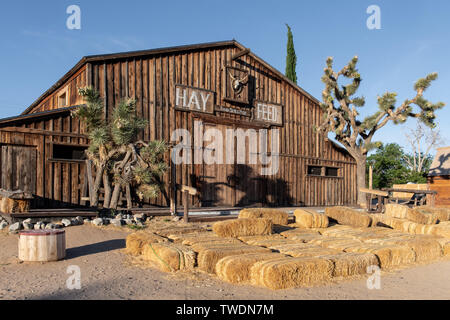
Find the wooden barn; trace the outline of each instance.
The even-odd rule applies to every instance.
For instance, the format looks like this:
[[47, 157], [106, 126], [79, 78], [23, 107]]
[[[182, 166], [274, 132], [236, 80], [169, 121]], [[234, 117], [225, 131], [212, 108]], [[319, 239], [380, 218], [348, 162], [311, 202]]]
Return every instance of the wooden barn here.
[[428, 182], [429, 190], [437, 191], [437, 193], [435, 201], [435, 205], [439, 207], [450, 207], [450, 147], [445, 147], [441, 148], [438, 148], [436, 155], [431, 165], [428, 175]]
[[[217, 129], [225, 137], [228, 129], [252, 129], [256, 132], [266, 132], [269, 138], [275, 129], [279, 134], [279, 165], [274, 175], [261, 175], [263, 164], [248, 162], [252, 154], [261, 155], [262, 149], [252, 149], [248, 139], [238, 140], [238, 144], [243, 144], [251, 149], [245, 163], [193, 163], [172, 164], [165, 178], [165, 191], [148, 205], [167, 207], [172, 199], [181, 205], [180, 184], [197, 188], [200, 194], [190, 199], [192, 207], [239, 207], [257, 204], [272, 206], [304, 206], [347, 205], [356, 204], [356, 167], [354, 159], [343, 149], [314, 130], [322, 118], [319, 101], [238, 42], [229, 41], [84, 57], [69, 71], [20, 115], [0, 120], [0, 135], [1, 189], [30, 191], [35, 197], [34, 207], [52, 207], [88, 205], [83, 197], [88, 175], [84, 152], [89, 143], [82, 124], [71, 116], [70, 111], [84, 103], [77, 93], [77, 88], [90, 85], [96, 88], [105, 100], [105, 116], [109, 116], [121, 98], [132, 97], [137, 100], [137, 114], [150, 122], [141, 136], [141, 140], [163, 139], [170, 142], [174, 129], [186, 129], [195, 141], [194, 126], [200, 124], [200, 130]], [[194, 152], [198, 145], [194, 140], [188, 147]], [[231, 151], [236, 156], [238, 146]]]

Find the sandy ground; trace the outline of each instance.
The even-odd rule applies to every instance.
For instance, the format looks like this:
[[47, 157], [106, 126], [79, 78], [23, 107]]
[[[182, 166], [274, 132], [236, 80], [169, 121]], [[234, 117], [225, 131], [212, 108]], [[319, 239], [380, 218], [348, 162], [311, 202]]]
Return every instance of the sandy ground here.
[[[127, 232], [112, 227], [100, 228], [86, 225], [66, 228], [67, 246], [67, 258], [63, 261], [47, 263], [20, 263], [17, 258], [18, 235], [9, 235], [5, 232], [0, 232], [0, 299], [197, 299], [201, 300], [210, 299], [321, 299], [450, 299], [450, 263], [448, 259], [425, 265], [420, 265], [381, 275], [381, 289], [368, 290], [367, 285], [367, 277], [344, 281], [324, 286], [276, 291], [248, 286], [239, 286], [228, 284], [203, 273], [193, 275], [164, 273], [152, 268], [139, 267], [123, 252]], [[81, 290], [67, 290], [66, 282], [70, 275], [66, 269], [72, 265], [79, 266], [81, 271]]]

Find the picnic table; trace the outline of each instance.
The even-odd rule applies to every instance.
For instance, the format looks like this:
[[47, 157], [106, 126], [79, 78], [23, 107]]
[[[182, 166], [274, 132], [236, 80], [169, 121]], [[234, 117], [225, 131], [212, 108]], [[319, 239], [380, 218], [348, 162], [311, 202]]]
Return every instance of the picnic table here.
[[[367, 194], [367, 211], [369, 212], [380, 213], [384, 211], [385, 204], [390, 203], [399, 203], [415, 207], [424, 205], [426, 201], [428, 205], [434, 206], [435, 201], [436, 191], [426, 190], [415, 190], [407, 189], [389, 188], [385, 188], [381, 190], [364, 188], [360, 188], [360, 191]], [[410, 193], [414, 195], [409, 199], [399, 199], [393, 197], [393, 193]], [[373, 197], [375, 197], [378, 199], [376, 204], [374, 205], [372, 201]]]

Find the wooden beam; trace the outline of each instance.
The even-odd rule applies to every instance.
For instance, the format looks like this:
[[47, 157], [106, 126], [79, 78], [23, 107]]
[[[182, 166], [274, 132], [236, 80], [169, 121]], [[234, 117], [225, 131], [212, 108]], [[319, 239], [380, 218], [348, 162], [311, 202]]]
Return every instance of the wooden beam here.
[[237, 53], [231, 57], [232, 62], [233, 61], [241, 57], [250, 53], [250, 49], [248, 48], [245, 49]]

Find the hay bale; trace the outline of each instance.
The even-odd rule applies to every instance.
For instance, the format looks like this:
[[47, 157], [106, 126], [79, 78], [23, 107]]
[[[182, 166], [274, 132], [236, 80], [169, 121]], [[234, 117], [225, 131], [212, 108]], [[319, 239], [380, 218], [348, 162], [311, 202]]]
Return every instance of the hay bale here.
[[204, 228], [200, 226], [191, 226], [187, 225], [189, 226], [172, 226], [168, 227], [155, 231], [155, 233], [164, 237], [169, 237], [169, 236], [186, 234], [191, 233], [195, 233], [195, 232], [199, 233], [203, 232], [207, 232], [208, 231]]
[[182, 243], [185, 239], [204, 238], [212, 238], [214, 237], [219, 238], [217, 235], [212, 232], [208, 231], [209, 232], [196, 232], [177, 234], [171, 234], [166, 237], [176, 243]]
[[430, 212], [426, 210], [419, 208], [414, 208], [416, 209], [408, 210], [407, 215], [407, 219], [413, 222], [420, 224], [429, 225], [436, 224], [438, 220], [437, 216]]
[[392, 245], [370, 244], [365, 243], [360, 245], [347, 247], [344, 251], [346, 252], [359, 253], [369, 253], [373, 254], [377, 257], [379, 262], [379, 266], [383, 269], [389, 269], [393, 267], [410, 264], [415, 262], [416, 255], [412, 249], [407, 247], [396, 245]]
[[286, 225], [288, 224], [288, 220], [289, 216], [287, 212], [278, 209], [264, 208], [248, 208], [240, 211], [239, 214], [239, 218], [265, 218], [271, 220], [273, 224]]
[[250, 272], [252, 285], [263, 286], [274, 290], [300, 287], [305, 286], [309, 286], [326, 282], [331, 280], [334, 266], [330, 260], [319, 258], [286, 258], [277, 260], [257, 262], [251, 268]]
[[407, 213], [411, 210], [408, 206], [404, 205], [396, 204], [386, 204], [385, 207], [385, 213], [386, 217], [393, 218], [402, 219], [406, 219], [407, 215]]
[[252, 240], [247, 242], [249, 245], [267, 247], [278, 245], [297, 244], [301, 241], [289, 239], [283, 238], [285, 239], [268, 239], [256, 240]]
[[224, 281], [232, 283], [244, 283], [250, 281], [250, 272], [251, 268], [255, 263], [263, 261], [268, 261], [280, 259], [285, 257], [284, 255], [279, 253], [270, 252], [268, 253], [257, 253], [238, 255], [234, 255], [225, 257], [219, 260], [216, 265], [216, 273], [219, 278]]
[[417, 208], [416, 209], [416, 210], [420, 210], [424, 212], [426, 212], [435, 216], [440, 224], [440, 222], [450, 221], [450, 209], [446, 208], [441, 208], [429, 206], [422, 206]]
[[236, 238], [242, 236], [267, 235], [272, 234], [272, 230], [273, 224], [271, 220], [263, 218], [238, 218], [240, 219], [229, 220], [217, 222], [213, 225], [213, 231], [221, 237], [232, 237]]
[[196, 264], [196, 253], [188, 247], [179, 244], [165, 243], [151, 243], [144, 246], [142, 257], [148, 261], [149, 261], [160, 270], [165, 272], [188, 271], [193, 271]]
[[131, 234], [127, 236], [126, 241], [126, 252], [136, 256], [141, 255], [144, 247], [145, 246], [152, 243], [163, 243], [168, 242], [168, 239], [162, 237], [153, 233], [145, 232], [137, 232]]
[[450, 238], [450, 225], [448, 224], [441, 223], [439, 224], [434, 226], [433, 233], [435, 235], [440, 236], [446, 238]]
[[219, 260], [225, 257], [229, 256], [250, 254], [259, 253], [268, 253], [272, 252], [268, 249], [255, 246], [244, 245], [240, 246], [216, 247], [212, 247], [201, 249], [197, 248], [196, 250], [200, 250], [197, 257], [198, 267], [201, 270], [211, 274], [215, 273], [216, 265]]
[[436, 237], [436, 239], [435, 240], [440, 244], [442, 251], [443, 256], [450, 256], [450, 239], [441, 237]]
[[297, 229], [293, 229], [282, 232], [280, 234], [290, 240], [293, 240], [298, 242], [302, 242], [306, 243], [316, 239], [318, 239], [322, 237], [319, 232], [309, 229], [295, 228]]
[[294, 213], [296, 224], [302, 227], [307, 228], [327, 228], [329, 224], [329, 221], [327, 216], [323, 214], [321, 214], [315, 211], [307, 209], [298, 209], [294, 211]]
[[333, 262], [334, 266], [332, 276], [335, 277], [347, 277], [356, 275], [367, 274], [367, 267], [372, 266], [379, 266], [380, 264], [377, 256], [371, 253], [337, 253], [339, 254], [321, 256], [321, 258], [329, 260]]
[[359, 211], [346, 207], [327, 207], [325, 210], [325, 214], [329, 217], [337, 221], [339, 224], [352, 226], [355, 227], [369, 227], [371, 224], [371, 219], [369, 215], [363, 212]]
[[254, 241], [267, 240], [274, 240], [285, 239], [284, 237], [279, 234], [270, 234], [272, 235], [253, 236], [246, 236], [238, 237], [238, 239], [246, 243]]
[[325, 255], [331, 255], [340, 253], [340, 251], [334, 249], [328, 248], [324, 248], [320, 246], [311, 244], [306, 244], [302, 243], [300, 244], [296, 244], [282, 245], [270, 247], [272, 249], [277, 250], [281, 253], [294, 257], [317, 257]]

